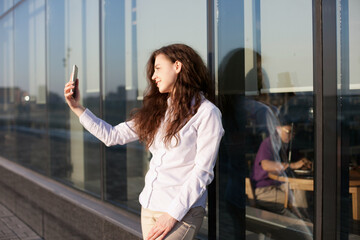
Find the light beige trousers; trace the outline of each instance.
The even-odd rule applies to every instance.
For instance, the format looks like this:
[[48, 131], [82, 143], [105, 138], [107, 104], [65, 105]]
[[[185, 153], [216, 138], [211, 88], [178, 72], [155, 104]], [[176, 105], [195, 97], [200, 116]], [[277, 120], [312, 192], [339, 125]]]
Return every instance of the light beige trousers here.
[[[197, 234], [201, 226], [203, 219], [205, 215], [205, 209], [202, 207], [194, 207], [196, 208], [191, 208], [181, 221], [176, 223], [172, 230], [166, 235], [165, 240], [192, 240]], [[152, 227], [154, 226], [157, 220], [164, 212], [153, 211], [148, 209], [142, 208], [141, 213], [141, 224], [142, 228], [143, 240], [147, 236]]]

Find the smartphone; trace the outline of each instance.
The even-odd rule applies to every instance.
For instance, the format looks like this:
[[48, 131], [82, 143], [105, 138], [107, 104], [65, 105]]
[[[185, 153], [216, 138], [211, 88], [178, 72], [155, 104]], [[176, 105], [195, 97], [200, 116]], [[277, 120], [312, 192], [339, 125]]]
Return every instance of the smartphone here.
[[72, 75], [72, 79], [71, 79], [73, 83], [73, 84], [75, 87], [76, 88], [72, 89], [73, 95], [72, 94], [73, 98], [76, 98], [77, 90], [77, 83], [78, 67], [75, 65], [73, 65]]

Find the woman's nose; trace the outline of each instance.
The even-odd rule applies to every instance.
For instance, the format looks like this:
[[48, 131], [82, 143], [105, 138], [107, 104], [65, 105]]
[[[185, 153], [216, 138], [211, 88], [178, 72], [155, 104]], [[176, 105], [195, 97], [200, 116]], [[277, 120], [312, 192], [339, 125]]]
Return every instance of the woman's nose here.
[[156, 76], [155, 72], [154, 72], [151, 79], [155, 81], [156, 77]]

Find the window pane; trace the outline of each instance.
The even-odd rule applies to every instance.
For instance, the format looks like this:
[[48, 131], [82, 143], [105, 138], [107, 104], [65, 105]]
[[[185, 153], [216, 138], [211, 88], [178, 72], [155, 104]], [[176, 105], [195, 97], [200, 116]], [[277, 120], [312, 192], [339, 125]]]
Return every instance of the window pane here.
[[1, 1], [0, 2], [0, 16], [12, 7], [14, 3], [13, 4], [13, 0], [3, 0]]
[[47, 36], [47, 43], [48, 47], [47, 52], [47, 65], [48, 87], [48, 112], [49, 138], [51, 165], [51, 169], [50, 176], [64, 180], [69, 181], [72, 173], [72, 167], [70, 155], [70, 140], [69, 123], [70, 113], [63, 97], [63, 90], [67, 76], [66, 68], [65, 49], [65, 40], [64, 42], [65, 28], [64, 22], [65, 14], [65, 3], [62, 1], [55, 1], [47, 1], [47, 17], [48, 21]]
[[[219, 239], [254, 239], [264, 235], [274, 239], [295, 236], [302, 239], [313, 239], [313, 177], [314, 147], [313, 90], [312, 1], [290, 1], [286, 0], [268, 1], [256, 1], [247, 0], [236, 3], [219, 2], [217, 24], [218, 77], [220, 106], [222, 111], [225, 134], [220, 152], [219, 167]], [[286, 233], [279, 230], [286, 229]]]
[[341, 172], [341, 207], [341, 236], [350, 239], [360, 239], [360, 235], [359, 231], [360, 225], [360, 213], [358, 204], [360, 203], [359, 193], [360, 185], [360, 125], [358, 112], [360, 101], [360, 82], [359, 78], [360, 58], [360, 50], [359, 46], [360, 36], [359, 32], [360, 24], [360, 18], [359, 14], [360, 8], [360, 1], [349, 0], [347, 1], [337, 1], [337, 21], [338, 83], [339, 106], [338, 115], [338, 120], [341, 124], [341, 161], [342, 165]]
[[[103, 18], [103, 27], [104, 31], [103, 38], [103, 77], [104, 81], [103, 88], [104, 120], [113, 125], [115, 125], [126, 120], [127, 102], [127, 98], [131, 92], [126, 90], [125, 81], [125, 1], [104, 1]], [[131, 145], [137, 145], [141, 157], [134, 157], [128, 163], [135, 162], [138, 169], [142, 169], [142, 147], [138, 144], [131, 143], [127, 146], [114, 146], [105, 149], [106, 179], [106, 199], [115, 203], [136, 208], [137, 196], [131, 193], [134, 187], [128, 187], [128, 178], [127, 153]], [[138, 184], [139, 188], [144, 185], [141, 181]]]
[[1, 156], [10, 159], [12, 158], [16, 151], [16, 145], [14, 145], [16, 141], [13, 131], [15, 123], [14, 119], [16, 112], [16, 108], [20, 103], [19, 88], [15, 88], [14, 81], [14, 59], [13, 14], [7, 14], [0, 22], [0, 122], [0, 136]]
[[15, 64], [14, 71], [14, 86], [18, 96], [17, 108], [14, 120], [14, 135], [16, 139], [16, 155], [11, 159], [42, 172], [47, 173], [49, 169], [47, 136], [46, 119], [46, 87], [45, 64], [45, 0], [31, 0], [23, 3], [16, 8], [14, 14], [14, 60]]
[[48, 57], [49, 95], [49, 127], [51, 162], [51, 176], [63, 180], [76, 187], [100, 196], [100, 158], [100, 142], [83, 128], [78, 118], [67, 106], [64, 100], [63, 93], [64, 85], [68, 80], [74, 64], [78, 66], [79, 87], [81, 94], [81, 102], [99, 116], [100, 97], [99, 48], [99, 4], [94, 1], [63, 1], [51, 0], [47, 2], [48, 14]]

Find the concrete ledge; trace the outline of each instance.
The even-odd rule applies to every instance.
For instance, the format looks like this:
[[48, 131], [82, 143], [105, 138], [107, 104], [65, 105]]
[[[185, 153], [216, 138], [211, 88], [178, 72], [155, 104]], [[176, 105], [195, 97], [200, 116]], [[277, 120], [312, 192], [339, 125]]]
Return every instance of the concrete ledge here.
[[95, 240], [104, 239], [108, 240], [117, 239], [137, 240], [142, 239], [141, 233], [140, 218], [136, 215], [101, 201], [86, 194], [66, 186], [8, 160], [0, 157], [0, 202], [10, 209], [17, 216], [26, 223], [38, 234], [45, 239], [78, 239]]

